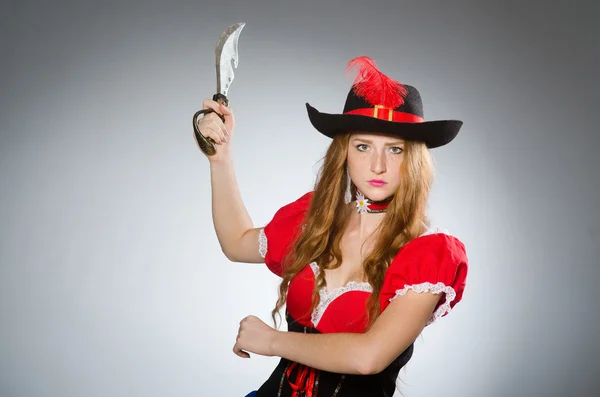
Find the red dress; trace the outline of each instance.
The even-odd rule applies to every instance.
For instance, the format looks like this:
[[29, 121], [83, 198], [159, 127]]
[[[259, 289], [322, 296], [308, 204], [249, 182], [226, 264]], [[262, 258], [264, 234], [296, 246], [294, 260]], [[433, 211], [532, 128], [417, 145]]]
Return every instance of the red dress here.
[[[414, 239], [401, 248], [387, 270], [380, 296], [380, 307], [382, 312], [393, 299], [404, 294], [410, 289], [416, 292], [431, 292], [444, 294], [433, 312], [427, 325], [448, 314], [461, 299], [465, 288], [468, 264], [465, 247], [457, 238], [441, 231], [427, 233]], [[286, 301], [286, 315], [289, 331], [321, 333], [348, 332], [364, 332], [366, 324], [366, 302], [372, 291], [371, 285], [366, 282], [351, 282], [344, 286], [330, 291], [325, 288], [320, 291], [320, 301], [315, 310], [311, 312], [311, 297], [319, 267], [316, 263], [310, 263], [291, 280]], [[257, 392], [256, 397], [291, 396], [295, 395], [318, 396], [392, 396], [395, 389], [395, 381], [399, 371], [412, 356], [413, 344], [387, 368], [377, 375], [345, 375], [316, 370], [282, 359], [270, 378]], [[260, 251], [268, 268], [277, 275], [282, 275], [282, 262], [294, 238], [301, 230], [306, 212], [312, 197], [311, 191], [297, 200], [279, 209], [260, 235]], [[319, 389], [314, 391], [315, 381]]]

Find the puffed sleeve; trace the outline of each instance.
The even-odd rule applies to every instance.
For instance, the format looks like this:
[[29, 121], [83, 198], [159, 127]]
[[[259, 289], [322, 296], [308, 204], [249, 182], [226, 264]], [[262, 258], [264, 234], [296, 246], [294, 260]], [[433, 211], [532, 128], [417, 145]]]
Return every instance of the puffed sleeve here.
[[409, 289], [418, 292], [431, 292], [437, 294], [443, 294], [429, 320], [428, 325], [443, 316], [447, 315], [462, 298], [466, 283], [468, 267], [468, 261], [465, 246], [458, 238], [439, 231], [438, 232], [417, 237], [405, 245], [398, 253], [390, 265], [386, 274], [380, 297], [380, 306], [382, 311], [394, 299], [405, 294]]
[[282, 207], [277, 211], [272, 219], [259, 233], [259, 250], [260, 254], [265, 260], [267, 266], [275, 275], [282, 276], [282, 263], [290, 249], [296, 237], [301, 230], [304, 217], [308, 209], [312, 196], [312, 192], [308, 192], [297, 200]]

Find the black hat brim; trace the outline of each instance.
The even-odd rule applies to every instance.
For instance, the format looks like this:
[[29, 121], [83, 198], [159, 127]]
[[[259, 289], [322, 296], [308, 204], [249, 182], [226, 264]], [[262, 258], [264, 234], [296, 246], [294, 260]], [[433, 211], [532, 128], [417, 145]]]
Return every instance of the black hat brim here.
[[361, 115], [341, 114], [330, 114], [320, 112], [309, 104], [306, 103], [309, 118], [313, 126], [320, 132], [328, 137], [333, 138], [337, 135], [349, 131], [360, 131], [395, 135], [407, 140], [423, 141], [429, 149], [445, 145], [452, 141], [457, 135], [463, 123], [461, 120], [438, 120], [421, 122], [417, 123], [389, 121]]

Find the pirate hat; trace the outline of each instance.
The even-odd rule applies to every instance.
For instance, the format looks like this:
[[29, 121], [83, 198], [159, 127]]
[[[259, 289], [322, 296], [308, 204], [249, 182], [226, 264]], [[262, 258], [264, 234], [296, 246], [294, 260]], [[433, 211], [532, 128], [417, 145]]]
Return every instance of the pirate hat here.
[[401, 84], [380, 72], [372, 58], [361, 56], [350, 61], [347, 66], [347, 73], [355, 66], [359, 66], [359, 71], [347, 97], [342, 114], [333, 114], [323, 113], [306, 103], [309, 118], [313, 126], [321, 133], [331, 138], [337, 134], [349, 131], [360, 131], [382, 133], [395, 135], [407, 140], [423, 141], [430, 148], [442, 146], [452, 141], [458, 133], [463, 123], [458, 120], [443, 120], [425, 121], [423, 117], [423, 108], [420, 94], [415, 87]]

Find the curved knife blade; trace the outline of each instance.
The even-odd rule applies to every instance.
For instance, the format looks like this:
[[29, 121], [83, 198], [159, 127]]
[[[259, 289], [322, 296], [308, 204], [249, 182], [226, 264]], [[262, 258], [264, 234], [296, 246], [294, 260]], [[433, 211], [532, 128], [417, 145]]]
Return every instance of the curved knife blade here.
[[215, 59], [217, 78], [217, 94], [221, 94], [226, 97], [230, 85], [234, 78], [234, 73], [233, 69], [238, 66], [238, 39], [241, 31], [245, 25], [245, 23], [238, 23], [230, 26], [222, 33], [217, 42], [215, 49]]

